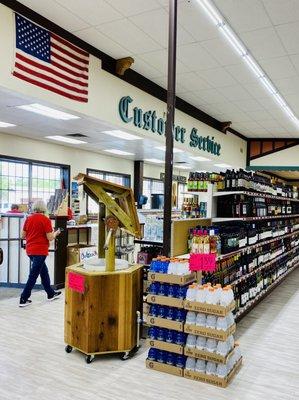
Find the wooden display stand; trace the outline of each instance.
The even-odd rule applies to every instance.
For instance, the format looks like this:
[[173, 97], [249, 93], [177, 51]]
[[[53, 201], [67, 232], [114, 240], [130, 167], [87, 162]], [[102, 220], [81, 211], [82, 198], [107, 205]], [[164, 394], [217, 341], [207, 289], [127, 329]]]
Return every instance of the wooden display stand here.
[[[114, 353], [120, 353], [124, 357], [134, 350], [138, 341], [138, 327], [140, 315], [138, 313], [142, 308], [142, 267], [137, 264], [127, 269], [111, 273], [87, 271], [81, 267], [75, 266], [66, 268], [65, 315], [65, 341], [71, 347], [75, 348], [87, 355], [86, 361], [90, 362], [95, 354]], [[81, 282], [82, 288], [71, 282], [75, 274]]]

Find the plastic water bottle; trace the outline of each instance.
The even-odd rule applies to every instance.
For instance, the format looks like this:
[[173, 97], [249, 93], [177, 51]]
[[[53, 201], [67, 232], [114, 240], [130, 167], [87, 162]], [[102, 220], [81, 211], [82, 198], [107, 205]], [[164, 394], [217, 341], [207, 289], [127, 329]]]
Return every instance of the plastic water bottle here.
[[168, 343], [173, 343], [174, 341], [174, 334], [172, 330], [167, 330], [165, 334], [165, 341]]
[[223, 289], [221, 293], [220, 300], [220, 305], [223, 306], [228, 306], [231, 302], [231, 295], [228, 288], [227, 287], [223, 288]]
[[176, 357], [176, 361], [175, 363], [176, 367], [180, 368], [184, 368], [185, 366], [186, 361], [186, 357], [182, 355], [177, 355]]
[[207, 339], [206, 338], [202, 336], [198, 336], [196, 342], [196, 349], [201, 350], [205, 350], [206, 348], [206, 343]]
[[148, 291], [150, 294], [157, 295], [160, 287], [160, 284], [157, 282], [152, 282], [149, 287], [149, 290]]
[[206, 326], [207, 328], [216, 329], [217, 319], [218, 318], [214, 315], [207, 315], [206, 322]]
[[206, 297], [206, 303], [209, 304], [216, 305], [217, 303], [217, 298], [216, 293], [214, 288], [210, 287], [208, 290]]
[[186, 370], [189, 370], [194, 371], [195, 369], [196, 363], [196, 359], [192, 357], [187, 357], [185, 367]]
[[188, 311], [186, 317], [186, 324], [188, 324], [195, 325], [196, 321], [196, 313], [192, 311]]
[[176, 309], [172, 307], [168, 307], [166, 315], [166, 319], [170, 320], [174, 320], [176, 316]]
[[225, 378], [228, 374], [227, 366], [228, 365], [224, 364], [219, 363], [217, 366], [216, 375], [220, 378]]
[[229, 374], [233, 368], [234, 364], [234, 360], [233, 357], [230, 357], [228, 360], [226, 366], [227, 364], [227, 370]]
[[218, 284], [214, 286], [215, 292], [215, 300], [217, 305], [220, 304], [220, 300], [222, 291], [222, 288], [220, 284]]
[[167, 355], [166, 360], [166, 364], [169, 365], [174, 365], [175, 363], [175, 361], [176, 359], [174, 354], [170, 352], [168, 352]]
[[175, 274], [176, 272], [175, 259], [170, 259], [170, 261], [168, 267], [168, 274]]
[[232, 312], [231, 313], [230, 311], [226, 317], [227, 322], [227, 326], [230, 327], [233, 325], [234, 325], [235, 321], [234, 316]]
[[200, 286], [200, 288], [199, 286], [196, 292], [196, 299], [195, 297], [196, 302], [205, 303], [206, 300], [207, 290], [205, 290], [204, 286]]
[[157, 259], [155, 258], [153, 258], [150, 265], [149, 271], [154, 273], [158, 272], [157, 269]]
[[182, 332], [178, 332], [175, 339], [175, 344], [180, 345], [185, 345], [186, 337], [186, 335]]
[[210, 352], [216, 352], [217, 346], [217, 341], [215, 339], [209, 338], [208, 338], [206, 342], [206, 350]]
[[236, 346], [234, 354], [235, 354], [236, 362], [238, 362], [242, 356], [242, 355], [241, 351], [240, 346]]
[[181, 322], [185, 321], [185, 310], [179, 309], [178, 309], [176, 313], [175, 319], [176, 321]]
[[189, 285], [189, 286], [186, 293], [186, 300], [191, 301], [195, 301], [196, 299], [197, 289], [197, 285], [195, 284], [191, 284], [193, 285]]
[[205, 327], [206, 325], [206, 315], [203, 313], [197, 313], [196, 320], [196, 325], [199, 326]]
[[204, 360], [198, 359], [197, 359], [195, 367], [195, 371], [200, 373], [205, 374], [206, 372], [206, 362]]
[[168, 297], [172, 297], [175, 298], [177, 297], [178, 287], [178, 286], [173, 284], [169, 284], [168, 289]]
[[167, 352], [166, 352], [162, 350], [158, 350], [157, 353], [157, 357], [156, 361], [160, 363], [166, 363]]
[[159, 310], [158, 305], [154, 304], [150, 306], [149, 315], [155, 317], [157, 317], [159, 312]]
[[157, 340], [161, 341], [165, 341], [166, 337], [166, 332], [164, 328], [158, 328], [157, 335]]
[[163, 296], [167, 296], [168, 294], [168, 285], [164, 283], [161, 283], [159, 288], [158, 291], [158, 295]]
[[186, 341], [186, 346], [190, 348], [195, 348], [197, 337], [195, 335], [189, 334], [188, 335]]
[[209, 375], [216, 375], [217, 367], [215, 362], [209, 361], [208, 360], [206, 367], [206, 374]]
[[156, 361], [157, 357], [157, 350], [154, 348], [150, 348], [148, 352], [148, 360], [152, 361]]
[[190, 273], [189, 266], [189, 260], [185, 259], [181, 259], [183, 260], [180, 260], [180, 266], [179, 268], [181, 272], [181, 275], [188, 275]]
[[229, 351], [230, 351], [235, 347], [235, 343], [234, 338], [231, 334], [228, 338], [228, 341], [227, 339], [229, 346]]
[[216, 353], [220, 355], [225, 356], [229, 353], [230, 349], [230, 345], [228, 340], [226, 341], [218, 341], [217, 346]]
[[162, 306], [160, 305], [158, 309], [158, 317], [161, 318], [165, 318], [167, 314], [167, 308], [166, 306]]
[[228, 292], [228, 297], [229, 305], [234, 299], [234, 294], [231, 286], [229, 285], [227, 286], [226, 287], [226, 288]]
[[216, 328], [217, 330], [221, 330], [226, 331], [228, 328], [227, 324], [227, 320], [226, 317], [218, 317], [217, 319], [217, 323]]
[[187, 288], [184, 286], [180, 286], [178, 289], [177, 294], [177, 298], [181, 299], [185, 299], [186, 295]]
[[148, 331], [148, 337], [152, 340], [156, 340], [157, 338], [157, 328], [155, 327], [150, 327]]

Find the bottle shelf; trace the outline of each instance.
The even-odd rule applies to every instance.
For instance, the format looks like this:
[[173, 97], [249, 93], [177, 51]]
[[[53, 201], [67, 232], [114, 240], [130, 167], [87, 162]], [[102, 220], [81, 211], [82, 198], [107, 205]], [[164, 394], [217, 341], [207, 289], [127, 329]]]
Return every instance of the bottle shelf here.
[[247, 303], [245, 307], [243, 307], [237, 312], [235, 316], [236, 322], [237, 322], [252, 308], [264, 298], [277, 286], [292, 272], [299, 266], [299, 263], [298, 263], [291, 267], [273, 283], [259, 294], [252, 300]]
[[299, 202], [299, 199], [284, 197], [285, 196], [272, 195], [265, 193], [261, 192], [241, 191], [218, 191], [220, 192], [215, 192], [213, 193], [213, 197], [227, 196], [230, 195], [245, 195], [249, 196], [266, 198], [278, 200], [287, 201]]
[[251, 276], [255, 275], [256, 273], [261, 271], [270, 266], [274, 263], [278, 261], [285, 256], [294, 252], [295, 252], [298, 246], [295, 247], [295, 248], [277, 257], [276, 257], [268, 262], [250, 272], [246, 274], [234, 281], [229, 284], [234, 286], [247, 279]]
[[225, 222], [236, 221], [249, 221], [247, 222], [254, 221], [260, 221], [274, 219], [279, 219], [294, 218], [299, 217], [299, 214], [288, 214], [286, 215], [269, 216], [259, 217], [235, 217], [237, 218], [231, 217], [216, 217], [212, 218], [212, 222], [215, 223]]

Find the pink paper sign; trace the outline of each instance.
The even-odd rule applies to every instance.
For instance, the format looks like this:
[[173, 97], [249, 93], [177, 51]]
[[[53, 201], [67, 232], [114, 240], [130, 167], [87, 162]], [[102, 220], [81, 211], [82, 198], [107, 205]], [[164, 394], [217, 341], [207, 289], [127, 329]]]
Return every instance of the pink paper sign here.
[[68, 287], [73, 290], [80, 293], [84, 293], [85, 289], [85, 277], [82, 275], [77, 274], [72, 272], [69, 272], [68, 277]]
[[217, 254], [214, 253], [210, 254], [190, 254], [189, 265], [189, 269], [192, 271], [205, 271], [214, 272], [216, 269], [216, 255]]

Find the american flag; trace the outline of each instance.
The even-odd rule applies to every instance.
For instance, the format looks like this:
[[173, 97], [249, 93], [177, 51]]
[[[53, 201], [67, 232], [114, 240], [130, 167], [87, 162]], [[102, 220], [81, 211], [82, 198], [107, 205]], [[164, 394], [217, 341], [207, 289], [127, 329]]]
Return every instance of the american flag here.
[[49, 90], [58, 94], [77, 101], [84, 102], [88, 102], [88, 80], [89, 54], [55, 34], [33, 23], [20, 15], [15, 14], [16, 34], [16, 46], [15, 63], [13, 73], [14, 76], [45, 89]]

